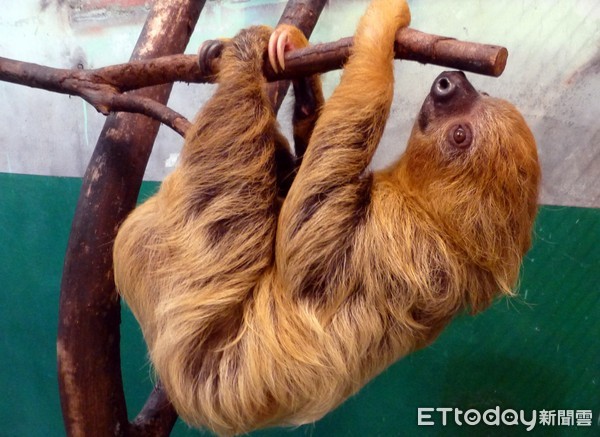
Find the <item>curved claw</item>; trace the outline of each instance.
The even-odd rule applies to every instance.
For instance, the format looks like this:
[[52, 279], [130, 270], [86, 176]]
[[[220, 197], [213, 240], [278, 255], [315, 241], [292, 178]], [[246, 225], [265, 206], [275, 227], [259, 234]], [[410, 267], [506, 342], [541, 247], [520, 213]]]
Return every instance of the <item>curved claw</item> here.
[[284, 57], [286, 49], [288, 45], [289, 38], [289, 34], [285, 32], [284, 31], [279, 39], [278, 37], [277, 50], [277, 59], [282, 71], [285, 70], [285, 62]]
[[293, 26], [285, 24], [282, 24], [277, 27], [271, 35], [268, 46], [268, 56], [270, 64], [275, 73], [285, 70], [285, 53], [291, 50], [305, 47], [309, 44], [305, 37], [299, 29]]
[[212, 61], [220, 56], [223, 50], [224, 46], [224, 42], [220, 40], [207, 40], [199, 47], [198, 52], [198, 63], [201, 71], [203, 75], [208, 76], [213, 75], [214, 71], [212, 65]]
[[272, 34], [269, 40], [268, 47], [268, 56], [270, 64], [276, 74], [279, 72], [279, 68], [277, 60], [278, 60], [277, 54], [277, 50], [279, 42], [279, 36], [281, 32], [278, 28]]

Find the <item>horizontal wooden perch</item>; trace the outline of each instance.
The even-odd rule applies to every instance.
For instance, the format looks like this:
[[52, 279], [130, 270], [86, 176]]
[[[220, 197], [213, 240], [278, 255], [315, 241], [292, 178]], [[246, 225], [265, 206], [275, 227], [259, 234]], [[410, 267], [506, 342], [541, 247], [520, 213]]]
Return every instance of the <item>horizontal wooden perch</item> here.
[[[398, 30], [395, 45], [396, 59], [411, 60], [426, 64], [432, 64], [479, 74], [497, 77], [503, 73], [508, 55], [507, 49], [499, 46], [462, 41], [455, 39], [426, 33], [410, 28]], [[192, 83], [211, 82], [215, 77], [202, 74], [195, 55], [175, 55], [142, 62], [135, 62], [108, 67], [90, 71], [122, 91], [169, 82], [180, 81]], [[353, 37], [347, 37], [334, 42], [315, 44], [305, 48], [287, 52], [285, 56], [286, 71], [275, 73], [267, 62], [265, 65], [265, 75], [268, 81], [288, 79], [326, 72], [341, 68], [349, 57], [353, 43]], [[218, 57], [212, 60], [213, 73], [218, 71]]]
[[495, 77], [499, 77], [504, 71], [508, 56], [508, 51], [505, 47], [463, 41], [452, 38], [434, 35], [407, 28], [399, 31], [396, 37], [395, 51], [397, 59], [402, 59], [437, 65]]
[[[451, 38], [429, 34], [410, 28], [406, 28], [398, 31], [395, 44], [395, 58], [442, 66], [490, 76], [498, 77], [503, 73], [508, 55], [507, 49], [503, 47], [462, 41]], [[350, 37], [330, 43], [318, 44], [286, 53], [285, 60], [286, 70], [277, 76], [267, 65], [266, 77], [276, 79], [291, 78], [329, 71], [343, 67], [350, 54], [354, 38]]]
[[[195, 55], [172, 55], [89, 70], [73, 69], [57, 69], [0, 57], [0, 80], [61, 93], [80, 96], [104, 114], [119, 111], [141, 113], [159, 120], [183, 135], [190, 124], [184, 117], [167, 107], [156, 102], [123, 93], [135, 89], [178, 81], [194, 83], [210, 82], [215, 76], [202, 74]], [[428, 63], [496, 77], [502, 74], [506, 64], [508, 53], [504, 47], [467, 42], [445, 37], [428, 34], [409, 28], [398, 30], [395, 45], [396, 58]], [[270, 81], [294, 78], [341, 68], [350, 55], [354, 38], [348, 37], [335, 42], [318, 44], [285, 53], [286, 71], [276, 74], [269, 64], [265, 62], [265, 77]], [[214, 72], [218, 71], [218, 58], [210, 61]]]

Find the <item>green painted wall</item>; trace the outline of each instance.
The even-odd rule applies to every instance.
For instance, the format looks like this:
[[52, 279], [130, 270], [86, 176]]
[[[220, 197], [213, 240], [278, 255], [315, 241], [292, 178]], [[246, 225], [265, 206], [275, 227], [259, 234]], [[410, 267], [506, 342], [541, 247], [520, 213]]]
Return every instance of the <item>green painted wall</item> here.
[[[532, 409], [593, 410], [592, 428], [535, 426], [533, 434], [548, 436], [600, 436], [600, 210], [562, 207], [542, 207], [537, 221], [535, 243], [525, 260], [519, 298], [502, 301], [478, 317], [459, 317], [434, 345], [399, 362], [334, 412], [316, 424], [291, 431], [271, 430], [256, 435], [313, 436], [471, 435], [531, 435], [522, 427], [417, 427], [417, 407], [455, 407], [483, 411], [498, 405], [503, 409], [524, 409], [529, 417]], [[3, 400], [0, 404], [0, 436], [64, 436], [57, 389], [55, 346], [59, 287], [64, 253], [71, 221], [81, 183], [80, 179], [56, 178], [0, 174], [0, 385]], [[122, 354], [125, 387], [131, 416], [138, 411], [152, 386], [150, 372], [139, 330], [130, 313], [126, 309], [123, 324]], [[156, 184], [144, 184], [142, 199], [156, 189]], [[175, 435], [192, 434], [183, 424], [178, 424]]]

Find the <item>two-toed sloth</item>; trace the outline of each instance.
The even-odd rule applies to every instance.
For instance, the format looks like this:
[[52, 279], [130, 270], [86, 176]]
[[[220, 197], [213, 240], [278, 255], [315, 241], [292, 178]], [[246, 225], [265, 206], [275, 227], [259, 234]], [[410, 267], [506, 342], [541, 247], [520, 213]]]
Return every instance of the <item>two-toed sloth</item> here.
[[[419, 114], [403, 157], [382, 172], [371, 172], [368, 168], [388, 119], [393, 93], [393, 49], [395, 32], [410, 22], [410, 13], [404, 0], [374, 0], [358, 26], [352, 55], [331, 98], [324, 104], [318, 77], [296, 81], [296, 170], [289, 191], [278, 167], [286, 144], [266, 95], [262, 61], [271, 37], [270, 61], [277, 63], [281, 50], [306, 45], [306, 39], [293, 27], [245, 29], [230, 41], [223, 41], [217, 91], [202, 109], [188, 132], [177, 169], [162, 182], [159, 192], [136, 209], [122, 225], [115, 243], [114, 258], [117, 287], [140, 323], [155, 370], [178, 413], [187, 423], [223, 434], [244, 433], [260, 427], [311, 422], [323, 416], [397, 359], [432, 342], [458, 312], [484, 310], [498, 294], [511, 294], [524, 253], [529, 249], [540, 175], [534, 138], [518, 111], [509, 103], [477, 92], [461, 72], [444, 72], [435, 80]], [[317, 104], [318, 119], [301, 117], [310, 103]]]

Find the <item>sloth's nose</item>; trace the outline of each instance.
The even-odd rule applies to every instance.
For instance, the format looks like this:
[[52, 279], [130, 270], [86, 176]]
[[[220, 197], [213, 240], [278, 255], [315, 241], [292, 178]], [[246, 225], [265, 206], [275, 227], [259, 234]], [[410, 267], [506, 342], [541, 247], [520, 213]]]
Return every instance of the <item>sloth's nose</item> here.
[[456, 89], [456, 85], [447, 75], [443, 75], [436, 80], [433, 85], [431, 92], [434, 97], [438, 100], [445, 100], [451, 97], [455, 93]]
[[467, 79], [464, 73], [460, 71], [447, 71], [440, 74], [433, 83], [430, 93], [435, 103], [443, 103], [448, 101], [457, 97], [464, 97], [478, 93], [476, 91]]

